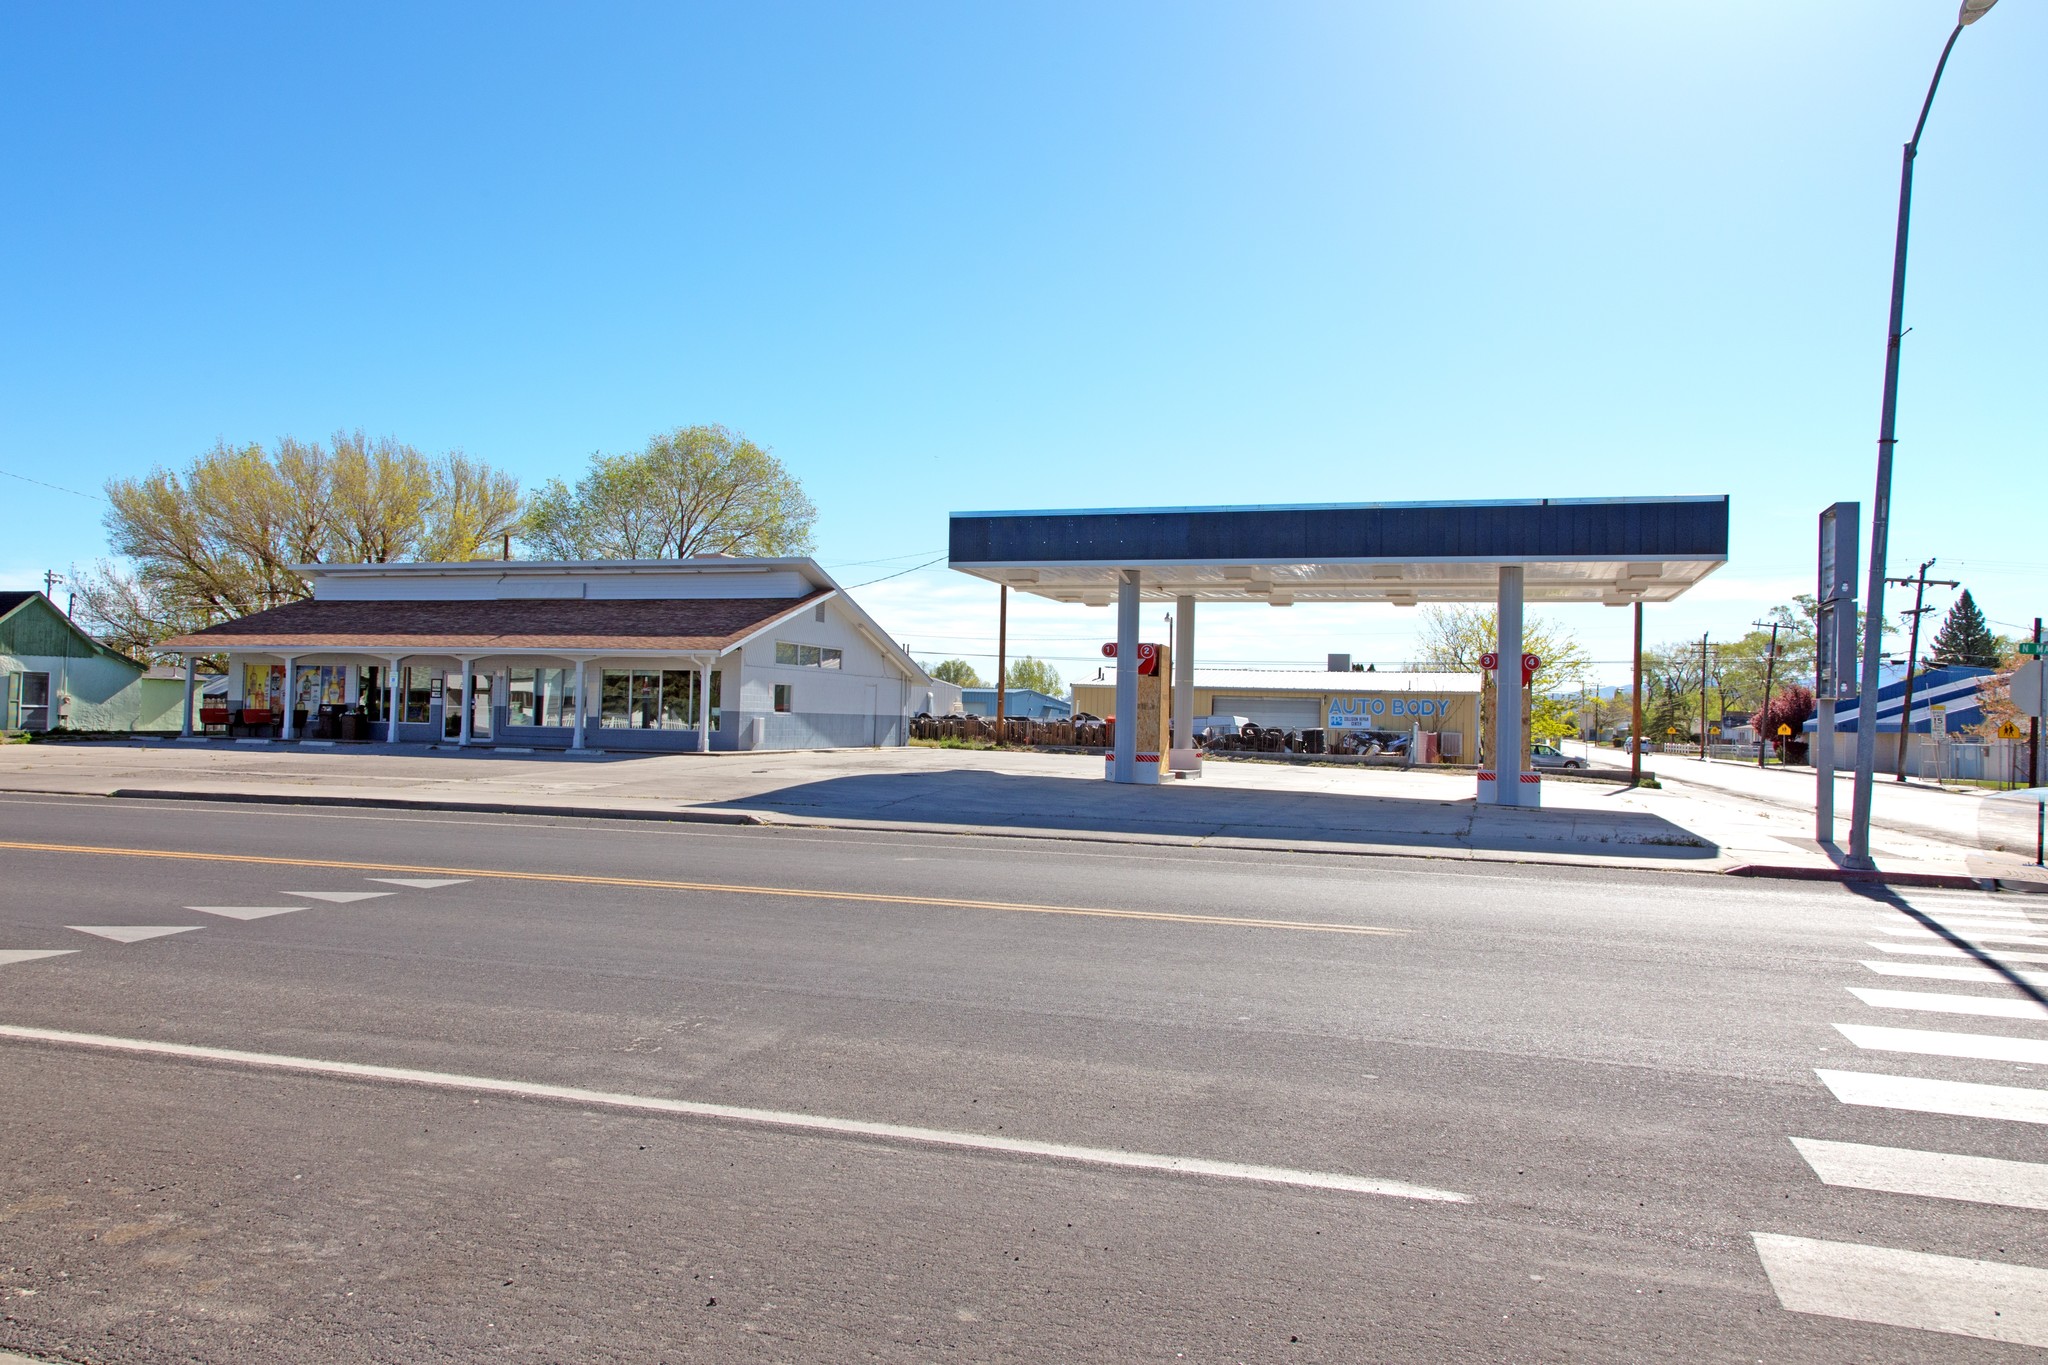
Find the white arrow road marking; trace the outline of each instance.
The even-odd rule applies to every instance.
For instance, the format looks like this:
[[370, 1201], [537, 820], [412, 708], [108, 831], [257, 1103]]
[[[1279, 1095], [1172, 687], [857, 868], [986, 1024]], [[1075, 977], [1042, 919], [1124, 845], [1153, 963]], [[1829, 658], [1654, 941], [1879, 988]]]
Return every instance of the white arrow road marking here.
[[1470, 1195], [1382, 1178], [1064, 1144], [995, 1135], [575, 1088], [548, 1084], [8, 1025], [0, 1025], [0, 1038], [238, 1065], [242, 1066], [560, 1102], [573, 1105], [700, 1118], [731, 1124], [1013, 1156], [1039, 1157], [1078, 1164], [1319, 1189], [1433, 1202], [1467, 1203]]
[[370, 877], [365, 880], [417, 889], [434, 889], [469, 882], [470, 878], [408, 878]]
[[1966, 1034], [1927, 1030], [1836, 1024], [1836, 1028], [1856, 1045], [1865, 1049], [2012, 1062], [2033, 1065], [2048, 1065], [2048, 1041], [1997, 1035]]
[[278, 907], [220, 906], [187, 906], [186, 909], [245, 921], [300, 911], [308, 907], [295, 905]]
[[1896, 1075], [1817, 1069], [1816, 1073], [1841, 1102], [1858, 1105], [2048, 1125], [2048, 1092], [2040, 1089], [1937, 1080]]
[[73, 953], [78, 950], [0, 950], [0, 966], [8, 965]]
[[392, 892], [378, 891], [287, 891], [285, 894], [336, 904], [347, 904], [397, 894]]
[[196, 930], [203, 926], [102, 926], [72, 925], [67, 927], [79, 932], [83, 932], [121, 943], [133, 943], [159, 937]]
[[1864, 1245], [1753, 1232], [1757, 1252], [1782, 1306], [1791, 1311], [2037, 1346], [2048, 1346], [2048, 1271], [2020, 1265], [1943, 1256]]
[[2027, 1162], [1793, 1137], [1791, 1141], [1822, 1181], [1829, 1185], [2048, 1211], [2048, 1165]]

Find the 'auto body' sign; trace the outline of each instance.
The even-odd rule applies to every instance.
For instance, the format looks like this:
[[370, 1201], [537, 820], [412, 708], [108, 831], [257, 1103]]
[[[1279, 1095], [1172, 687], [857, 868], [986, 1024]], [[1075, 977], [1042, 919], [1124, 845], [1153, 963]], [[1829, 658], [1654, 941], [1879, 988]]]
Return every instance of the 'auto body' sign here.
[[1440, 719], [1449, 713], [1450, 702], [1447, 698], [1408, 696], [1395, 697], [1359, 696], [1334, 698], [1329, 706], [1328, 729], [1405, 728], [1414, 722]]

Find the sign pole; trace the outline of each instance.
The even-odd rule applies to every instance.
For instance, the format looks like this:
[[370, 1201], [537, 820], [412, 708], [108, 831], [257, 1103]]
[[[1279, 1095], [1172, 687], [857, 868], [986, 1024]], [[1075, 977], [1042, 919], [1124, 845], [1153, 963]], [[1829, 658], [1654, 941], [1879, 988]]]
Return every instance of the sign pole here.
[[999, 586], [999, 633], [997, 666], [995, 684], [995, 743], [997, 747], [1003, 746], [1006, 715], [1007, 592], [1009, 586], [1005, 583]]
[[[2040, 739], [2041, 725], [2039, 717], [2031, 717], [2029, 721], [2029, 785], [2035, 787], [2043, 786], [2040, 764]], [[2036, 648], [2035, 658], [2041, 658], [2040, 651], [2043, 618], [2037, 616], [2034, 620], [2032, 641]]]

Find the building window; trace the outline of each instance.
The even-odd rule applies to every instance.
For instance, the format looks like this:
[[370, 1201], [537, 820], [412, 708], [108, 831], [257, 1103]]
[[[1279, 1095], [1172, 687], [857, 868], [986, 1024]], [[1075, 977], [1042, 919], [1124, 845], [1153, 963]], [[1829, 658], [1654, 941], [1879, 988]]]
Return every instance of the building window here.
[[793, 708], [792, 694], [793, 688], [791, 684], [777, 684], [773, 686], [773, 710], [778, 713], [790, 713]]
[[[605, 670], [602, 675], [600, 723], [603, 728], [670, 729], [696, 729], [700, 708], [695, 670]], [[712, 672], [709, 693], [712, 730], [720, 728], [720, 674]]]
[[509, 671], [508, 725], [524, 727], [573, 727], [575, 723], [576, 670], [572, 669], [513, 669]]
[[837, 648], [777, 641], [775, 647], [775, 660], [778, 665], [813, 668], [842, 669], [843, 652]]
[[408, 666], [403, 669], [402, 692], [402, 719], [404, 723], [425, 724], [429, 721], [433, 684], [440, 671]]

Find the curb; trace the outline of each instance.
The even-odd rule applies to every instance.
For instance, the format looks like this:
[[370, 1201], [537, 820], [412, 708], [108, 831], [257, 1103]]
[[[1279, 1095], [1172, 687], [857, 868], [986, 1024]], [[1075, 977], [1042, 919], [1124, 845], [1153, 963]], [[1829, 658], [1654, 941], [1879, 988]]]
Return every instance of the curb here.
[[213, 802], [236, 804], [287, 805], [503, 814], [576, 818], [756, 826], [769, 823], [745, 812], [698, 810], [665, 811], [543, 805], [511, 802], [469, 802], [448, 800], [190, 791], [122, 788], [107, 793], [109, 798]]
[[1762, 864], [1746, 864], [1726, 870], [1725, 876], [1950, 889], [1995, 891], [2007, 889], [2006, 884], [1996, 877], [1982, 877], [1960, 874], [1909, 872], [1890, 872], [1832, 867], [1824, 868]]

